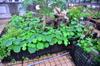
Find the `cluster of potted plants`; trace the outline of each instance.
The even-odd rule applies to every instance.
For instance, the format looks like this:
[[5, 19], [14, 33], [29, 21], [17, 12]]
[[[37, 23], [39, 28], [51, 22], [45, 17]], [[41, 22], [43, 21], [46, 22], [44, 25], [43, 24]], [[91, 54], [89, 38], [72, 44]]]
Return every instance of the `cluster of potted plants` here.
[[[44, 23], [45, 18], [44, 21], [41, 17], [37, 17], [33, 16], [32, 12], [30, 12], [26, 14], [23, 16], [16, 16], [16, 15], [12, 17], [9, 23], [5, 29], [5, 33], [1, 36], [0, 41], [0, 59], [4, 59], [5, 57], [10, 56], [12, 52], [15, 53], [19, 53], [23, 51], [26, 51], [30, 53], [30, 54], [35, 53], [38, 51], [42, 50], [46, 48], [48, 48], [52, 45], [63, 45], [67, 46], [72, 43], [75, 43], [75, 45], [80, 47], [85, 51], [83, 52], [90, 53], [92, 51], [97, 53], [96, 57], [99, 54], [100, 50], [100, 40], [97, 38], [92, 38], [92, 32], [88, 31], [92, 29], [91, 26], [86, 26], [82, 23], [84, 23], [84, 21], [80, 21], [80, 18], [86, 17], [90, 15], [89, 13], [84, 12], [82, 8], [78, 7], [74, 7], [69, 9], [68, 10], [68, 14], [66, 16], [69, 17], [69, 22], [65, 21], [64, 23], [62, 20], [57, 22], [59, 22], [61, 23], [49, 24], [47, 26], [46, 21]], [[54, 15], [52, 15], [55, 21], [58, 17], [59, 19], [59, 16], [54, 18]], [[49, 22], [52, 22], [52, 18], [51, 21]], [[71, 40], [74, 39], [76, 40]], [[62, 18], [64, 19], [66, 18]]]

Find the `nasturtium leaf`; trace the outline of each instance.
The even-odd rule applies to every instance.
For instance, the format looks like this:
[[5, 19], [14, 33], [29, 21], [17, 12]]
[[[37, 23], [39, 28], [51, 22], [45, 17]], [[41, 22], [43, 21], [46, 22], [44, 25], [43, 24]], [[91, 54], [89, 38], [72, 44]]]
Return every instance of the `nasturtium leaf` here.
[[38, 42], [37, 41], [37, 39], [35, 38], [31, 41], [34, 43]]
[[35, 53], [36, 52], [36, 48], [32, 48], [28, 47], [28, 51], [31, 53]]
[[61, 36], [56, 34], [56, 38], [59, 39], [61, 38]]
[[33, 48], [37, 47], [36, 46], [36, 44], [28, 44], [28, 47]]
[[50, 42], [49, 45], [54, 45], [55, 43], [54, 42]]
[[17, 38], [19, 39], [15, 39], [14, 42], [15, 45], [19, 45], [21, 42], [21, 38]]
[[31, 43], [33, 39], [29, 38], [28, 41], [30, 43]]
[[64, 37], [67, 37], [68, 33], [64, 32], [63, 33]]
[[19, 53], [21, 49], [21, 47], [19, 46], [13, 46], [13, 51], [17, 53]]
[[45, 42], [46, 40], [46, 38], [44, 37], [42, 37], [42, 41]]
[[47, 36], [46, 35], [46, 40], [49, 42], [51, 42], [52, 38], [53, 37]]
[[49, 43], [45, 43], [44, 45], [47, 49], [49, 47]]
[[40, 19], [38, 18], [34, 18], [33, 21], [38, 23], [39, 21], [40, 23]]
[[24, 46], [23, 45], [22, 50], [26, 50], [26, 47]]
[[42, 41], [42, 37], [40, 35], [38, 38], [38, 41]]
[[85, 43], [82, 45], [86, 46], [89, 44]]
[[27, 44], [25, 43], [24, 45], [23, 43], [22, 50], [26, 50], [26, 48]]
[[86, 41], [82, 40], [79, 42], [83, 44], [83, 43]]
[[76, 24], [77, 22], [76, 21], [72, 21], [71, 24]]
[[70, 32], [70, 35], [73, 36], [75, 34], [72, 32]]
[[83, 34], [81, 33], [77, 33], [78, 36], [81, 36]]
[[64, 45], [67, 46], [68, 44], [68, 40], [64, 40]]
[[62, 41], [60, 40], [59, 39], [58, 44], [62, 44]]
[[6, 47], [7, 45], [7, 47], [11, 45], [12, 45], [12, 41], [13, 40], [9, 39], [3, 42]]
[[91, 48], [85, 48], [85, 51], [90, 52], [91, 50]]
[[43, 49], [44, 47], [43, 43], [39, 43], [41, 42], [37, 43], [37, 49]]
[[28, 39], [29, 44], [30, 43], [35, 39], [35, 35], [34, 35]]
[[50, 45], [55, 44], [59, 41], [55, 38], [53, 38], [51, 43], [50, 44]]

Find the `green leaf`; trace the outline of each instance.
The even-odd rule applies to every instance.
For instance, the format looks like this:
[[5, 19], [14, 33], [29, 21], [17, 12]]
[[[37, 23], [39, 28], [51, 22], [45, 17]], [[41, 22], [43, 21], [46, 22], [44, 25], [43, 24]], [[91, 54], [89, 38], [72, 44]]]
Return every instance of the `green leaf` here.
[[45, 43], [44, 45], [47, 49], [49, 47], [49, 43]]
[[55, 38], [53, 38], [51, 43], [49, 44], [52, 45], [53, 45], [57, 43], [59, 41]]
[[63, 36], [66, 37], [71, 34], [68, 33], [70, 32], [67, 32], [63, 31]]
[[26, 45], [26, 43], [22, 46], [22, 50], [26, 50], [27, 43]]
[[36, 52], [36, 48], [32, 48], [28, 47], [28, 51], [31, 53], [35, 53]]
[[72, 21], [71, 24], [76, 24], [77, 22], [76, 21]]
[[43, 49], [44, 47], [43, 43], [40, 43], [40, 41], [37, 45], [37, 49]]
[[68, 40], [64, 40], [64, 45], [67, 46], [68, 44]]
[[37, 41], [37, 39], [35, 37], [32, 41], [34, 42], [32, 43], [36, 43]]
[[46, 40], [49, 42], [51, 42], [52, 37], [48, 36], [46, 36]]
[[91, 48], [85, 48], [85, 51], [90, 52], [91, 50]]
[[57, 39], [60, 39], [61, 37], [62, 36], [55, 34], [57, 35], [55, 35]]
[[58, 44], [62, 44], [62, 41], [60, 40], [59, 39]]
[[33, 48], [37, 47], [36, 46], [35, 44], [28, 44], [28, 47]]
[[13, 46], [13, 51], [17, 53], [19, 53], [21, 49], [21, 47], [19, 46]]
[[42, 41], [42, 37], [40, 35], [38, 38], [38, 41]]
[[28, 39], [28, 41], [30, 44], [33, 40], [34, 42], [35, 36], [34, 34], [32, 37]]
[[26, 50], [26, 47], [24, 46], [23, 45], [22, 50]]
[[54, 45], [55, 43], [54, 42], [50, 42], [49, 45]]
[[75, 34], [72, 32], [70, 32], [70, 35], [73, 36]]
[[15, 39], [14, 42], [15, 45], [19, 45], [21, 43], [21, 39], [19, 38], [17, 39]]
[[5, 41], [4, 42], [3, 44], [7, 46], [7, 47], [11, 45], [12, 45], [12, 41], [13, 40], [9, 39]]
[[82, 31], [81, 27], [78, 27], [76, 28], [78, 32], [81, 32]]
[[46, 41], [45, 37], [42, 37], [42, 41], [45, 42]]

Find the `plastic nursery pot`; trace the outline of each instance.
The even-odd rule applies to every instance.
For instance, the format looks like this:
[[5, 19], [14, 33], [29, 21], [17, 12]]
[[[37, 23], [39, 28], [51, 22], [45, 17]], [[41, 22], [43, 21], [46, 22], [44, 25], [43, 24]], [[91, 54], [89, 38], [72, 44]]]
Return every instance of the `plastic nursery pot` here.
[[76, 65], [77, 66], [95, 66], [95, 62], [93, 58], [92, 56], [91, 58], [91, 55], [84, 52], [83, 49], [78, 46], [74, 46], [76, 47], [74, 53], [74, 55], [72, 56]]

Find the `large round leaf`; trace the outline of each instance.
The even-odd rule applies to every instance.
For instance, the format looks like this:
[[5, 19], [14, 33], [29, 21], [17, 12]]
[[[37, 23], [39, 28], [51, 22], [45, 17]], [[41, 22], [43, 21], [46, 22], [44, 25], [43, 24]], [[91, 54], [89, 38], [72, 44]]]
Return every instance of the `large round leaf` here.
[[51, 42], [52, 38], [51, 36], [46, 36], [46, 40], [49, 42]]
[[58, 40], [58, 43], [59, 45], [63, 43], [62, 42], [61, 40]]
[[32, 41], [34, 42], [32, 43], [36, 43], [37, 41], [38, 40], [34, 38]]
[[35, 53], [36, 52], [36, 48], [32, 48], [28, 47], [28, 51], [31, 53]]
[[[28, 39], [28, 41], [29, 43], [34, 42], [35, 36], [34, 35]], [[35, 40], [35, 42], [36, 42], [36, 41]]]
[[3, 43], [4, 45], [8, 47], [8, 46], [12, 45], [12, 41], [13, 40], [9, 39], [5, 41], [3, 41]]
[[38, 41], [42, 41], [42, 37], [40, 36], [36, 39], [38, 39]]
[[44, 45], [47, 49], [49, 47], [49, 43], [45, 43]]
[[13, 51], [17, 53], [19, 53], [21, 49], [21, 47], [19, 46], [13, 46]]
[[37, 49], [43, 49], [44, 47], [43, 43], [38, 43], [37, 45]]
[[28, 47], [32, 48], [36, 48], [36, 44], [28, 44]]
[[22, 41], [21, 38], [17, 38], [19, 39], [15, 39], [14, 42], [15, 45], [19, 45], [21, 42]]

